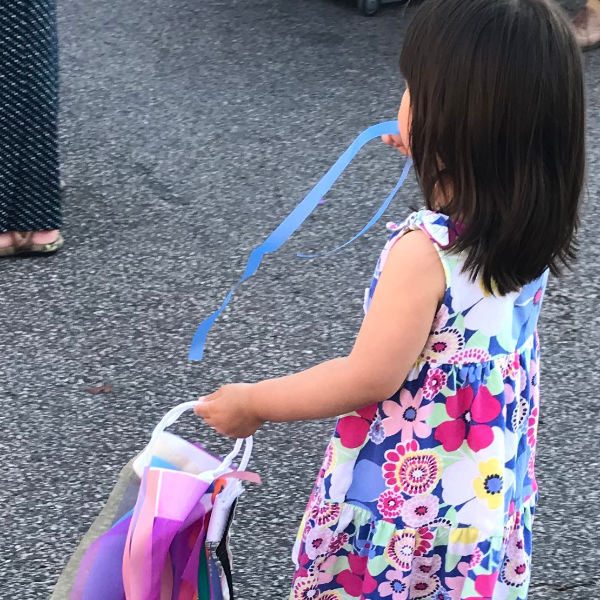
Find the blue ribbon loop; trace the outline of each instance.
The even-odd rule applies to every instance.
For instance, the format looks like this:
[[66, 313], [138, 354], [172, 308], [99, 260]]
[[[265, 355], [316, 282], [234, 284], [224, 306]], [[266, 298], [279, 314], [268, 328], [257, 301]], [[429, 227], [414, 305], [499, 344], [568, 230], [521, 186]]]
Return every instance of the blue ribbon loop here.
[[[367, 142], [386, 134], [398, 134], [398, 121], [388, 121], [371, 126], [359, 135], [322, 178], [305, 197], [267, 238], [264, 242], [250, 253], [243, 275], [231, 289], [218, 309], [203, 321], [199, 326], [192, 341], [189, 353], [189, 360], [198, 361], [202, 359], [207, 335], [215, 321], [228, 304], [237, 287], [254, 274], [258, 269], [264, 255], [280, 248], [300, 226], [313, 211], [357, 153]], [[412, 161], [408, 160], [397, 185], [368, 224], [356, 235], [350, 240], [341, 246], [325, 254], [336, 252], [349, 244], [365, 232], [379, 219], [406, 178]], [[312, 255], [300, 255], [309, 258]]]
[[349, 245], [361, 236], [373, 226], [385, 212], [392, 200], [407, 178], [409, 170], [412, 165], [412, 159], [408, 158], [405, 164], [403, 171], [399, 180], [395, 187], [368, 223], [363, 228], [363, 229], [343, 244], [331, 250], [314, 254], [297, 254], [298, 257], [303, 258], [317, 258], [333, 254], [339, 251]]

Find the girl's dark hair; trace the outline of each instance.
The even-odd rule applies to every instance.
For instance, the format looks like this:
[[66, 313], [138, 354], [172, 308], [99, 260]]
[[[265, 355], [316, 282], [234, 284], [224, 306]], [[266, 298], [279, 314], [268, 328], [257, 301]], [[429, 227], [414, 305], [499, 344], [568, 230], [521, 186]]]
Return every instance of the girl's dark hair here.
[[464, 268], [474, 278], [481, 275], [486, 290], [503, 294], [516, 290], [542, 274], [549, 267], [554, 275], [575, 256], [574, 235], [578, 225], [578, 205], [584, 178], [584, 99], [581, 55], [567, 21], [558, 8], [545, 0], [426, 0], [417, 11], [407, 33], [399, 63], [411, 94], [412, 121], [410, 146], [417, 174], [428, 209], [435, 209], [441, 195], [441, 210], [465, 226], [452, 248], [468, 252]]

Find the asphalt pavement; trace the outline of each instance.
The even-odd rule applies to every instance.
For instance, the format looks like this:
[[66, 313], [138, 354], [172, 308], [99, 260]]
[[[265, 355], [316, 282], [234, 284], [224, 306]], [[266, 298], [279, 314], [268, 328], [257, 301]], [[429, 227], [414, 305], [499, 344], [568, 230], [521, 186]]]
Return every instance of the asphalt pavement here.
[[[0, 598], [46, 599], [73, 549], [103, 505], [122, 466], [142, 448], [156, 422], [168, 408], [224, 383], [283, 375], [349, 351], [362, 317], [362, 295], [385, 237], [384, 221], [401, 219], [420, 198], [412, 175], [380, 224], [341, 254], [316, 260], [297, 259], [296, 253], [332, 248], [360, 230], [395, 183], [403, 163], [390, 149], [373, 142], [341, 178], [327, 200], [280, 251], [267, 257], [257, 275], [241, 287], [209, 338], [204, 361], [192, 365], [186, 360], [189, 343], [198, 323], [217, 307], [242, 270], [247, 254], [277, 226], [360, 131], [375, 123], [394, 118], [403, 88], [396, 62], [411, 7], [388, 5], [373, 19], [359, 15], [352, 0], [63, 0], [59, 6], [62, 72], [61, 136], [65, 198], [65, 250], [49, 259], [2, 260], [1, 273], [0, 466]], [[600, 381], [598, 361], [600, 278], [600, 49], [585, 56], [588, 103], [588, 185], [579, 240], [581, 251], [575, 270], [550, 283], [540, 325], [542, 345], [542, 408], [537, 465], [541, 496], [535, 526], [531, 600], [596, 598], [600, 592], [598, 529], [600, 521]], [[253, 467], [265, 480], [261, 488], [250, 486], [240, 506], [233, 539], [237, 595], [241, 600], [286, 598], [293, 569], [289, 557], [297, 526], [334, 422], [265, 425], [257, 434]], [[222, 453], [230, 444], [190, 417], [175, 429]], [[111, 392], [91, 394], [89, 388], [110, 385]]]

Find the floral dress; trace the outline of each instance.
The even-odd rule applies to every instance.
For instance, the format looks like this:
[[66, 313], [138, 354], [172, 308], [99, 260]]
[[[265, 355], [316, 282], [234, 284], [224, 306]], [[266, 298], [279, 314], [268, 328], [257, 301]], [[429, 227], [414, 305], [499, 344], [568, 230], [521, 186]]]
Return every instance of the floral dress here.
[[399, 391], [388, 399], [339, 418], [301, 524], [294, 550], [295, 573], [290, 600], [414, 600], [527, 599], [530, 576], [532, 529], [537, 493], [534, 465], [539, 408], [539, 394], [537, 321], [548, 273], [517, 291], [500, 297], [485, 292], [479, 279], [472, 281], [462, 270], [465, 256], [449, 250], [458, 233], [447, 215], [425, 210], [411, 214], [402, 224], [387, 224], [392, 233], [381, 254], [364, 301], [366, 312], [391, 247], [405, 232], [421, 229], [435, 245], [446, 273], [446, 292], [425, 346]]

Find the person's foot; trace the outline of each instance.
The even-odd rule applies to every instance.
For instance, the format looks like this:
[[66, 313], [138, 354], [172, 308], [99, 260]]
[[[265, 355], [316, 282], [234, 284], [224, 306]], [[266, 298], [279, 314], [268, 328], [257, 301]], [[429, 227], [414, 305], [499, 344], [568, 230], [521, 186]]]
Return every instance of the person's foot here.
[[[31, 237], [31, 243], [36, 244], [50, 244], [56, 241], [60, 230], [50, 230], [48, 231], [35, 231]], [[20, 239], [24, 239], [29, 232], [8, 232], [6, 233], [0, 233], [0, 248], [5, 248], [13, 246], [18, 243]]]
[[574, 31], [577, 42], [583, 51], [591, 50], [600, 46], [600, 0], [588, 0], [586, 6], [579, 11], [575, 16], [573, 20]]
[[59, 230], [51, 230], [47, 231], [21, 232], [12, 232], [0, 233], [0, 256], [9, 256], [17, 254], [51, 254], [57, 251], [63, 245], [63, 239]]

